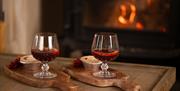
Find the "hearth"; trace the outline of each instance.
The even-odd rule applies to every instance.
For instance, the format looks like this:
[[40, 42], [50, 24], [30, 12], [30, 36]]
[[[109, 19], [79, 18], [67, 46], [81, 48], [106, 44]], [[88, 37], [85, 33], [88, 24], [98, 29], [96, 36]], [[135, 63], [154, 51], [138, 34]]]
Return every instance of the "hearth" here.
[[[180, 40], [179, 35], [179, 26], [178, 22], [179, 18], [178, 10], [179, 6], [178, 0], [67, 0], [61, 1], [61, 7], [57, 5], [57, 6], [52, 5], [45, 0], [44, 7], [48, 6], [57, 10], [60, 8], [64, 8], [60, 12], [64, 15], [63, 19], [64, 19], [60, 26], [64, 26], [58, 31], [53, 30], [58, 33], [61, 44], [63, 51], [63, 56], [69, 56], [70, 53], [75, 50], [79, 50], [86, 54], [90, 53], [91, 46], [92, 40], [94, 33], [99, 32], [113, 32], [117, 33], [119, 37], [119, 41], [121, 48], [121, 56], [127, 57], [150, 58], [168, 58], [176, 56], [179, 56], [180, 52], [179, 47]], [[48, 20], [44, 17], [43, 25], [47, 25]], [[50, 31], [51, 27], [51, 23], [48, 30], [48, 26], [43, 30]], [[53, 15], [48, 14], [47, 9], [44, 16], [48, 16], [48, 15], [53, 17]], [[58, 20], [53, 19], [56, 21]], [[58, 23], [60, 22], [55, 22]]]

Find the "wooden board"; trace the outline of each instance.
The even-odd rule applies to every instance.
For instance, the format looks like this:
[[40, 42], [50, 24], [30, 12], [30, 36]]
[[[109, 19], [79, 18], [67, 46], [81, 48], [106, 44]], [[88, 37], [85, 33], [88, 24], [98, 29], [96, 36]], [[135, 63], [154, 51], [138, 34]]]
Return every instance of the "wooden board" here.
[[[154, 65], [147, 65], [128, 63], [116, 62], [112, 62], [110, 63], [109, 64], [110, 68], [112, 68], [129, 75], [129, 79], [128, 80], [132, 82], [135, 82], [140, 85], [142, 90], [140, 91], [170, 91], [176, 80], [176, 69], [175, 67], [171, 67]], [[17, 56], [15, 55], [0, 55], [0, 62], [1, 60], [0, 69], [0, 91], [59, 91], [58, 89], [54, 88], [38, 88], [25, 84], [22, 83], [15, 80], [14, 80], [6, 75], [3, 70], [3, 67], [8, 64]], [[73, 79], [70, 80], [75, 84], [79, 86], [79, 89], [83, 89], [80, 91], [123, 91], [116, 87], [105, 87], [105, 88], [93, 86]], [[49, 65], [51, 66], [50, 69], [54, 67], [62, 66], [66, 66], [71, 64], [74, 59], [72, 58], [67, 58], [60, 57], [56, 58], [56, 60], [49, 63], [55, 65], [55, 66]], [[169, 61], [173, 61], [175, 60], [171, 60]]]
[[12, 70], [10, 69], [6, 66], [4, 68], [4, 73], [5, 71], [6, 75], [14, 79], [29, 85], [32, 86], [41, 88], [48, 87], [55, 87], [61, 89], [63, 91], [78, 91], [78, 86], [74, 84], [70, 81], [70, 76], [63, 72], [59, 69], [54, 69], [50, 71], [53, 71], [57, 73], [57, 77], [52, 79], [40, 79], [33, 77], [33, 73], [41, 71], [39, 70], [33, 70], [28, 68], [27, 70], [25, 66], [23, 68], [23, 66]]
[[112, 69], [110, 69], [110, 71], [116, 73], [117, 76], [114, 78], [108, 79], [98, 78], [93, 76], [92, 73], [94, 72], [90, 71], [84, 69], [86, 68], [80, 67], [82, 68], [73, 67], [71, 64], [70, 66], [66, 66], [64, 69], [64, 71], [70, 75], [74, 78], [78, 80], [79, 81], [81, 81], [88, 84], [101, 87], [105, 87], [114, 86], [119, 87], [119, 88], [124, 90], [125, 91], [140, 91], [140, 85], [128, 81], [128, 75], [126, 75], [126, 74], [116, 70]]
[[[127, 79], [131, 82], [139, 84], [141, 87], [141, 91], [170, 91], [171, 88], [174, 84], [176, 80], [176, 68], [174, 67], [160, 66], [156, 65], [152, 65], [136, 64], [131, 63], [113, 62], [109, 62], [110, 69], [111, 68], [112, 68], [124, 73], [127, 73], [125, 74], [129, 75], [129, 79]], [[80, 87], [84, 87], [82, 88], [86, 90], [84, 91], [119, 91], [119, 89], [112, 87], [102, 88], [91, 86], [89, 86], [83, 83], [78, 83], [80, 82], [75, 81]], [[62, 61], [58, 64], [69, 65], [71, 61], [75, 59], [64, 58], [60, 58], [57, 60], [65, 60], [63, 61]]]

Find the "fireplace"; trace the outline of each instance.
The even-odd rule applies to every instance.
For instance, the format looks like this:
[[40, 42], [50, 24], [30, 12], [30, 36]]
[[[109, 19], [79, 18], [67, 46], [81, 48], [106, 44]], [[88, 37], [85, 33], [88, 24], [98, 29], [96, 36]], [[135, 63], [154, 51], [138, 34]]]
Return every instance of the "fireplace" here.
[[[163, 58], [170, 57], [179, 56], [179, 45], [180, 41], [179, 34], [179, 26], [178, 22], [179, 18], [178, 12], [179, 5], [178, 0], [82, 0], [65, 0], [61, 1], [57, 0], [53, 1], [55, 4], [50, 4], [48, 0], [44, 0], [41, 2], [46, 2], [42, 5], [44, 8], [44, 14], [42, 26], [44, 31], [51, 31], [52, 27], [57, 29], [59, 31], [53, 31], [58, 33], [64, 55], [62, 56], [69, 56], [70, 53], [75, 50], [80, 50], [81, 52], [89, 54], [90, 52], [92, 40], [94, 33], [99, 32], [114, 32], [118, 34], [121, 52], [121, 56], [126, 57], [158, 58]], [[53, 15], [48, 7], [52, 8], [56, 10], [56, 12], [61, 8], [58, 14], [63, 14], [64, 16]], [[57, 25], [48, 23], [48, 19], [45, 18], [52, 16], [55, 21]], [[59, 23], [59, 16], [64, 21]], [[62, 27], [60, 29], [58, 24], [61, 24]], [[47, 10], [51, 12], [50, 15]], [[58, 20], [54, 18], [58, 18]]]
[[116, 28], [120, 30], [125, 29], [127, 29], [131, 31], [146, 31], [146, 30], [150, 31], [165, 32], [169, 30], [169, 26], [170, 6], [170, 0], [97, 0], [87, 0], [84, 2], [83, 15], [83, 26], [94, 27], [94, 28], [99, 27], [112, 28]]

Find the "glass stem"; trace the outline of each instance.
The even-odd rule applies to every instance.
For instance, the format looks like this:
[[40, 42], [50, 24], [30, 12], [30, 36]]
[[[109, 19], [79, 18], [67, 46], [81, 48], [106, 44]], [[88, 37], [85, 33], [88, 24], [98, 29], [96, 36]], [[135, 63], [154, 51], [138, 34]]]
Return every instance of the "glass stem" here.
[[109, 68], [109, 67], [106, 61], [105, 61], [101, 64], [101, 68], [104, 75], [107, 75], [108, 73], [107, 69]]
[[43, 62], [42, 67], [41, 65], [42, 72], [43, 74], [41, 75], [48, 75], [49, 66], [47, 62]]

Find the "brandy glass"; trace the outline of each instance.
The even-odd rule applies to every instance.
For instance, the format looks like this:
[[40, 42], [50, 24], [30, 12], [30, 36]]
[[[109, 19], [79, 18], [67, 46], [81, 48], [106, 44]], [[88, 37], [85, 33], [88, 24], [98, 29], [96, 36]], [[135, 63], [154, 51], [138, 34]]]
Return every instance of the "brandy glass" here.
[[95, 72], [94, 71], [93, 76], [103, 78], [112, 78], [116, 77], [116, 74], [109, 71], [108, 72], [109, 65], [108, 67], [107, 61], [114, 60], [117, 56], [118, 58], [119, 52], [119, 47], [117, 35], [116, 33], [106, 32], [98, 32], [100, 33], [96, 33], [94, 36], [93, 43], [92, 42], [91, 52], [94, 57], [102, 61], [103, 63], [101, 65], [101, 71], [97, 72]]
[[59, 46], [57, 38], [57, 35], [54, 33], [37, 33], [34, 38], [34, 40], [32, 44], [31, 52], [33, 56], [33, 57], [40, 61], [41, 61], [42, 65], [41, 67], [42, 71], [37, 73], [33, 74], [34, 77], [39, 78], [53, 78], [57, 76], [57, 74], [49, 72], [48, 69], [49, 71], [49, 67], [48, 62], [49, 62], [55, 59], [55, 56], [56, 58], [59, 54]]

